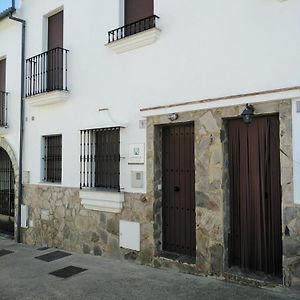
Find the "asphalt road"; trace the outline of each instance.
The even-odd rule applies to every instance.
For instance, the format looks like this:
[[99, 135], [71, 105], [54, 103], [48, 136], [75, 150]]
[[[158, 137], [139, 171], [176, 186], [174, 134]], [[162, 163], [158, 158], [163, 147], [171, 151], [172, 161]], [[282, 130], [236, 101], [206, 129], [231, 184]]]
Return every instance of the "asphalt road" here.
[[[300, 290], [295, 290], [279, 287], [271, 289], [260, 289], [226, 282], [216, 279], [183, 274], [171, 270], [159, 269], [137, 265], [133, 263], [98, 257], [88, 255], [74, 254], [48, 262], [44, 260], [52, 259], [47, 256], [40, 259], [34, 258], [56, 251], [57, 249], [38, 250], [24, 245], [17, 244], [13, 241], [0, 237], [0, 300], [29, 299], [41, 300], [46, 299], [84, 300], [95, 299], [156, 299], [202, 299], [206, 300], [215, 299], [253, 299], [285, 299], [300, 299]], [[50, 273], [70, 266], [86, 269], [80, 273], [67, 278], [56, 277]], [[12, 252], [7, 255], [5, 249]]]

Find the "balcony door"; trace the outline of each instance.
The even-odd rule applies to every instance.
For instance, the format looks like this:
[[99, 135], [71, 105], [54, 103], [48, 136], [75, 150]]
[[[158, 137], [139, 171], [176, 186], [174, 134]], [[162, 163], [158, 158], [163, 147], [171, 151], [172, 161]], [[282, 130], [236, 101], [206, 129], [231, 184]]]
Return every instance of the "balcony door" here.
[[126, 25], [137, 21], [148, 17], [153, 15], [154, 9], [153, 0], [125, 0], [125, 23]]
[[48, 81], [47, 79], [48, 85], [48, 91], [63, 90], [63, 71], [64, 67], [63, 56], [63, 25], [64, 15], [62, 11], [48, 18]]
[[143, 19], [147, 18], [153, 15], [154, 13], [154, 7], [153, 0], [125, 0], [125, 8], [124, 13], [125, 25], [132, 24], [132, 26], [126, 27], [126, 35], [130, 35], [135, 33], [140, 32], [153, 27], [153, 23], [154, 21], [153, 19], [149, 19], [144, 21], [137, 25], [131, 23], [133, 23]]
[[2, 60], [0, 60], [0, 92], [5, 92], [6, 86], [6, 60], [4, 59]]

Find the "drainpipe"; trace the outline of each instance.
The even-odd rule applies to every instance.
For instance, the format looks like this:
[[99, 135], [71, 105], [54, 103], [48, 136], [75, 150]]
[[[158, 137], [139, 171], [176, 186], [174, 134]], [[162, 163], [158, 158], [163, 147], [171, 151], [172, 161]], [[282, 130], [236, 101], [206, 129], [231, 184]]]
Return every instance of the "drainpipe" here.
[[[25, 37], [26, 21], [15, 17], [14, 18], [11, 12], [9, 16], [10, 20], [18, 22], [22, 24], [22, 38], [21, 61], [21, 86], [20, 119], [20, 126], [19, 149], [19, 172], [18, 195], [18, 205], [17, 226], [17, 242], [21, 244], [21, 206], [23, 198], [23, 187], [22, 183], [23, 177], [23, 154], [24, 120], [24, 112], [25, 90]], [[12, 2], [12, 3], [14, 9], [15, 2], [14, 0]]]

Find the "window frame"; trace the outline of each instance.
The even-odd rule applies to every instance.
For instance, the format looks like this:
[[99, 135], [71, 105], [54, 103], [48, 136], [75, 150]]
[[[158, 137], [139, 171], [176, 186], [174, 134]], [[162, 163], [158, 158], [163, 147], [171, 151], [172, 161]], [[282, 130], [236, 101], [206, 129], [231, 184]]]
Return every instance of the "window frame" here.
[[[54, 134], [50, 135], [45, 135], [41, 138], [43, 139], [42, 158], [43, 163], [42, 168], [42, 181], [46, 183], [62, 183], [62, 168], [63, 164], [62, 163], [63, 159], [62, 154], [63, 154], [62, 139], [62, 134]], [[53, 140], [51, 139], [56, 139], [58, 140], [53, 142], [59, 142], [55, 145], [49, 145], [49, 141]], [[50, 147], [55, 149], [54, 154], [49, 155], [49, 149]], [[52, 165], [54, 170], [49, 171], [49, 161]], [[58, 148], [58, 152], [56, 154], [55, 152]], [[56, 158], [52, 160], [49, 159], [52, 158]], [[49, 172], [53, 172], [52, 174]]]
[[[120, 192], [121, 172], [121, 157], [120, 153], [121, 149], [121, 129], [120, 125], [115, 127], [96, 128], [90, 129], [84, 129], [80, 131], [80, 189], [88, 188], [103, 191], [111, 191]], [[101, 139], [107, 142], [100, 145], [105, 145], [105, 149], [99, 146]], [[103, 169], [98, 170], [102, 164]], [[109, 133], [114, 133], [110, 137]], [[102, 158], [105, 157], [106, 161]], [[104, 135], [101, 138], [100, 135]], [[104, 156], [102, 157], [96, 157], [98, 156]]]

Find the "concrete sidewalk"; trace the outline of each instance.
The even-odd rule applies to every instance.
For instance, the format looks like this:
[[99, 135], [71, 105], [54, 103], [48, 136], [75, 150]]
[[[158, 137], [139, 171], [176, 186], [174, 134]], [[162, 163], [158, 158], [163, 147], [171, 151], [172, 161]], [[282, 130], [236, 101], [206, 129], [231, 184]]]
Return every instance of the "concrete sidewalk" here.
[[[0, 237], [0, 254], [2, 249], [13, 251], [9, 254], [0, 256], [0, 300], [6, 300], [20, 299], [24, 300], [31, 299], [41, 300], [46, 299], [79, 299], [83, 300], [94, 299], [156, 299], [203, 299], [207, 300], [214, 299], [265, 299], [300, 299], [300, 291], [282, 288], [278, 287], [274, 289], [260, 289], [229, 283], [214, 279], [178, 273], [171, 270], [160, 270], [131, 263], [87, 255], [73, 254], [69, 256], [49, 262], [39, 260], [34, 257], [53, 252], [58, 249], [39, 250], [23, 245], [17, 244], [13, 241]], [[48, 273], [52, 272], [68, 266], [74, 266], [83, 268], [88, 270], [66, 279], [58, 278]]]

